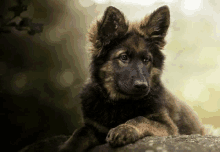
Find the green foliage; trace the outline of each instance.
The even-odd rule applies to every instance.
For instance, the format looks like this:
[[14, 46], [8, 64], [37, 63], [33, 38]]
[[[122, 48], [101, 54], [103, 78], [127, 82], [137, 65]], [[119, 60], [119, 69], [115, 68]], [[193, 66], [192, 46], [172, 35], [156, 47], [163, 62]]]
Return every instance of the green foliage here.
[[[35, 35], [37, 33], [41, 33], [43, 30], [43, 24], [39, 23], [33, 23], [31, 18], [26, 17], [22, 17], [21, 14], [22, 13], [26, 11], [27, 11], [27, 5], [23, 5], [23, 4], [21, 0], [16, 0], [17, 4], [18, 5], [11, 7], [7, 9], [15, 14], [14, 15], [12, 18], [8, 19], [6, 19], [2, 16], [0, 16], [0, 34], [5, 33], [11, 33], [11, 29], [14, 27], [16, 30], [20, 31], [24, 31], [26, 30], [29, 35]], [[18, 17], [21, 18], [21, 21], [18, 23], [12, 20], [16, 18], [14, 17]]]

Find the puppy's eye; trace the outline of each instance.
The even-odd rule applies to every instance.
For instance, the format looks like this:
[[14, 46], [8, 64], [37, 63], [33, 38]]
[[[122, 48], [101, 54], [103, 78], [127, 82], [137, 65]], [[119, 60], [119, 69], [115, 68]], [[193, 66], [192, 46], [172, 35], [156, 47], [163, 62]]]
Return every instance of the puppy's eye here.
[[128, 60], [128, 56], [126, 54], [122, 54], [120, 57], [121, 60], [124, 61]]

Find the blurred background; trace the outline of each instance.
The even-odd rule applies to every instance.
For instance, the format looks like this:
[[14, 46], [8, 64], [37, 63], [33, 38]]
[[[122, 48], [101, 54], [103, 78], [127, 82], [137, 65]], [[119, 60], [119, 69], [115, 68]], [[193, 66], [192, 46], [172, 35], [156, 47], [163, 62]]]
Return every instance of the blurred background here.
[[[102, 16], [105, 9], [111, 4], [121, 10], [130, 21], [141, 20], [145, 15], [150, 13], [157, 8], [165, 4], [170, 7], [171, 15], [171, 24], [167, 38], [167, 44], [164, 50], [166, 57], [164, 72], [162, 79], [167, 88], [180, 99], [187, 102], [197, 113], [204, 124], [212, 124], [215, 128], [220, 127], [220, 50], [220, 1], [216, 0], [153, 0], [149, 1], [137, 0], [42, 0], [23, 0], [22, 2], [28, 6], [27, 10], [20, 15], [23, 17], [29, 17], [33, 19], [33, 22], [44, 24], [42, 33], [38, 33], [33, 36], [28, 35], [26, 31], [19, 31], [13, 28], [11, 33], [0, 33], [0, 99], [2, 104], [0, 115], [2, 123], [0, 124], [3, 138], [2, 149], [7, 147], [8, 151], [16, 151], [27, 145], [44, 138], [62, 134], [70, 135], [74, 130], [82, 125], [80, 106], [80, 101], [78, 95], [81, 87], [88, 76], [89, 56], [87, 53], [87, 43], [85, 35], [90, 24], [96, 17]], [[8, 8], [17, 5], [16, 0], [1, 0], [1, 15], [7, 18], [13, 17], [13, 12], [9, 12]]]

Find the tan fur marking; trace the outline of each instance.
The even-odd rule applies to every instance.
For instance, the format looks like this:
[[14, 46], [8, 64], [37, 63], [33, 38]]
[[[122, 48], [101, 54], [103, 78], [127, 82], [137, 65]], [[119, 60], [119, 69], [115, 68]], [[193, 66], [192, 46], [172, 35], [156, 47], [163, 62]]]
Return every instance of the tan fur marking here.
[[[165, 127], [159, 123], [155, 121], [149, 121], [149, 124], [145, 123], [142, 123], [138, 124], [138, 128], [140, 132], [141, 135], [144, 136], [148, 135], [161, 136], [168, 136], [169, 134], [166, 127]], [[148, 131], [146, 133], [146, 127]]]
[[162, 112], [163, 121], [164, 119], [167, 125], [168, 125], [170, 129], [169, 130], [170, 134], [175, 135], [179, 135], [179, 130], [177, 126], [176, 126], [174, 122], [171, 118], [167, 109], [164, 109]]
[[[119, 57], [121, 53], [122, 54], [125, 53], [126, 55], [126, 50], [121, 50], [115, 53], [115, 57]], [[119, 59], [120, 60], [117, 60], [119, 66], [122, 67], [126, 65], [127, 64], [123, 62]]]
[[126, 53], [126, 50], [119, 50], [121, 51], [117, 51], [114, 56], [115, 57], [119, 57], [120, 55], [121, 54]]
[[120, 60], [118, 60], [118, 64], [121, 68], [122, 67], [126, 65], [126, 63], [124, 63]]
[[149, 81], [150, 79], [150, 86], [153, 87], [154, 86], [154, 82], [152, 81], [154, 76], [157, 76], [155, 75], [160, 76], [162, 72], [160, 72], [162, 71], [158, 69], [153, 67], [151, 71], [150, 77]]
[[140, 137], [142, 133], [136, 126], [129, 124], [121, 124], [127, 126], [128, 126], [132, 128], [134, 128], [138, 133]]
[[114, 77], [114, 71], [112, 66], [112, 62], [110, 61], [108, 61], [108, 62], [104, 64], [100, 71], [100, 73], [104, 73], [99, 75], [103, 76], [101, 77], [104, 81], [104, 86], [107, 90], [110, 96], [110, 98], [114, 100], [121, 99], [129, 98], [129, 97], [120, 93], [115, 90]]
[[130, 47], [137, 52], [145, 51], [145, 47], [146, 47], [145, 43], [143, 39], [139, 39], [138, 41], [139, 41], [137, 45], [133, 43], [134, 39], [135, 38], [132, 38], [128, 40], [127, 43], [130, 44]]
[[167, 130], [167, 126], [160, 123], [156, 121], [153, 121], [149, 119], [146, 119], [146, 118], [142, 120], [142, 122], [133, 121], [136, 120], [134, 119], [136, 118], [132, 119], [126, 122], [125, 125], [133, 126], [133, 128], [135, 128], [138, 132], [140, 136], [141, 134], [141, 137], [143, 137], [147, 135], [164, 136], [168, 136], [169, 134]]
[[141, 39], [138, 45], [138, 51], [144, 51], [142, 50], [147, 51], [145, 49], [146, 45], [143, 39]]
[[91, 24], [88, 30], [88, 34], [86, 36], [87, 41], [91, 42], [90, 44], [89, 51], [90, 49], [89, 53], [90, 53], [94, 56], [100, 55], [98, 54], [100, 53], [103, 46], [102, 46], [101, 42], [98, 38], [98, 28], [97, 24], [98, 24], [100, 19], [98, 20], [99, 19], [95, 19]]

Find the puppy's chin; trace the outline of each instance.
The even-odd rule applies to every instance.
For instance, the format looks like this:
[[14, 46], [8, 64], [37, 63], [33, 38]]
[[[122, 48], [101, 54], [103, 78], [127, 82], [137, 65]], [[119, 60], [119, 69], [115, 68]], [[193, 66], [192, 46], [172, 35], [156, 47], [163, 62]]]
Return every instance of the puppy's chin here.
[[131, 99], [135, 100], [139, 100], [147, 96], [149, 92], [148, 90], [147, 92], [140, 94], [135, 94], [131, 95]]

